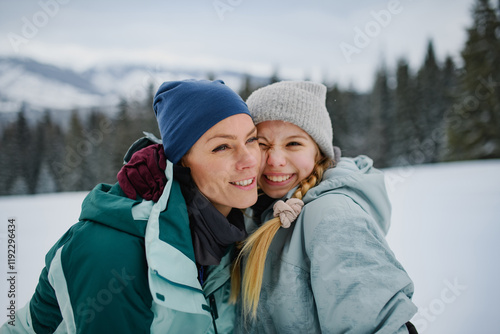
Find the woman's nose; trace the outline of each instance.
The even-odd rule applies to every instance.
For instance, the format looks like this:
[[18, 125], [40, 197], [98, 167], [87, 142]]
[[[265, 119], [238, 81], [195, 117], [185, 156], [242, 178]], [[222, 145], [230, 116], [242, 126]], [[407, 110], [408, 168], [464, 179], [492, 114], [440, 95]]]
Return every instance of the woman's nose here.
[[248, 147], [245, 147], [241, 149], [237, 164], [237, 168], [240, 169], [253, 168], [259, 165], [260, 161], [260, 154], [261, 153], [256, 150], [249, 149]]

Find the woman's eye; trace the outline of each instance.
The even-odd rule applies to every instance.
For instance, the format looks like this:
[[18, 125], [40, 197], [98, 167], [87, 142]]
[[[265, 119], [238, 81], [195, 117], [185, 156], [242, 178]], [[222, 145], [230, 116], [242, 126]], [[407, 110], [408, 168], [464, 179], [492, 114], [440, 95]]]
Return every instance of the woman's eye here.
[[248, 139], [247, 142], [248, 143], [253, 143], [257, 141], [258, 140], [257, 137], [252, 137]]
[[266, 149], [268, 147], [265, 143], [259, 142], [259, 147], [263, 149]]
[[300, 146], [302, 145], [298, 142], [291, 142], [286, 145], [288, 146]]
[[221, 145], [212, 150], [212, 152], [216, 152], [223, 151], [227, 150], [229, 147], [228, 145], [224, 144], [222, 145]]

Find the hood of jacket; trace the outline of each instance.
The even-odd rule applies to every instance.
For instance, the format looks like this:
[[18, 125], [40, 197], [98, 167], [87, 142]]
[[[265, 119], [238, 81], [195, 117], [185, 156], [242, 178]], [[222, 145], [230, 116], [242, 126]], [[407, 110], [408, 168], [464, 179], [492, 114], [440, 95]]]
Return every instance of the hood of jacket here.
[[[387, 234], [390, 226], [391, 206], [387, 193], [385, 185], [384, 174], [379, 170], [373, 167], [373, 161], [369, 157], [361, 155], [355, 158], [341, 158], [336, 167], [329, 169], [324, 173], [323, 178], [319, 185], [310, 189], [303, 198], [305, 204], [325, 195], [333, 193], [342, 194], [351, 198], [366, 212], [373, 217], [383, 232]], [[288, 193], [289, 198], [295, 190], [294, 189]]]
[[147, 217], [134, 217], [134, 208], [142, 202], [140, 199], [134, 200], [127, 198], [117, 182], [115, 185], [103, 184], [99, 184], [87, 195], [82, 204], [82, 208], [79, 220], [88, 220], [131, 234], [140, 237], [144, 237], [147, 223]]

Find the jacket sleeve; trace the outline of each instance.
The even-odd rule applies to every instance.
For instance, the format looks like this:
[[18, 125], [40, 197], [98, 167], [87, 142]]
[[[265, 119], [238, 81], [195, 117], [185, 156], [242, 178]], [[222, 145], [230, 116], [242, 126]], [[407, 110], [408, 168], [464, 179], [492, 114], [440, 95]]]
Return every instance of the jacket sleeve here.
[[145, 333], [149, 332], [153, 316], [151, 309], [152, 299], [148, 286], [147, 271], [143, 240], [122, 232], [95, 223], [81, 222], [72, 227], [46, 255], [46, 266], [43, 270], [35, 292], [29, 304], [18, 312], [16, 328], [4, 327], [0, 332], [6, 329], [13, 333], [41, 333], [76, 332], [84, 334], [99, 333]]
[[304, 213], [308, 227], [305, 235], [306, 251], [310, 261], [311, 286], [314, 296], [322, 332], [333, 333], [407, 333], [406, 324], [416, 312], [416, 306], [412, 303], [413, 283], [390, 249], [375, 221], [350, 198], [344, 195], [330, 195], [328, 199], [329, 206], [321, 205], [309, 207]]
[[[133, 236], [95, 223], [88, 223], [83, 226], [79, 234], [72, 239], [70, 243], [66, 244], [61, 256], [61, 260], [75, 326], [81, 334], [102, 333], [148, 333], [154, 316], [151, 310], [152, 300], [147, 277], [148, 270], [144, 250], [144, 243], [142, 239]], [[63, 316], [67, 318], [64, 305], [61, 309]], [[64, 298], [58, 297], [60, 304], [64, 302]]]

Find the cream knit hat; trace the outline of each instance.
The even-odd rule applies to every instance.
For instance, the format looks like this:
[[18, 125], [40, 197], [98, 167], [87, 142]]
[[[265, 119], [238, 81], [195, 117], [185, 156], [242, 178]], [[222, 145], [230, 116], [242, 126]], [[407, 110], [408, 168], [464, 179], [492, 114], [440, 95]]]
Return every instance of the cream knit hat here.
[[325, 85], [318, 83], [306, 81], [281, 81], [256, 90], [249, 97], [246, 102], [252, 116], [253, 120], [256, 125], [265, 121], [279, 120], [289, 122], [301, 128], [312, 137], [317, 144], [324, 155], [334, 160], [333, 139], [333, 131], [330, 117], [325, 105], [327, 89]]

